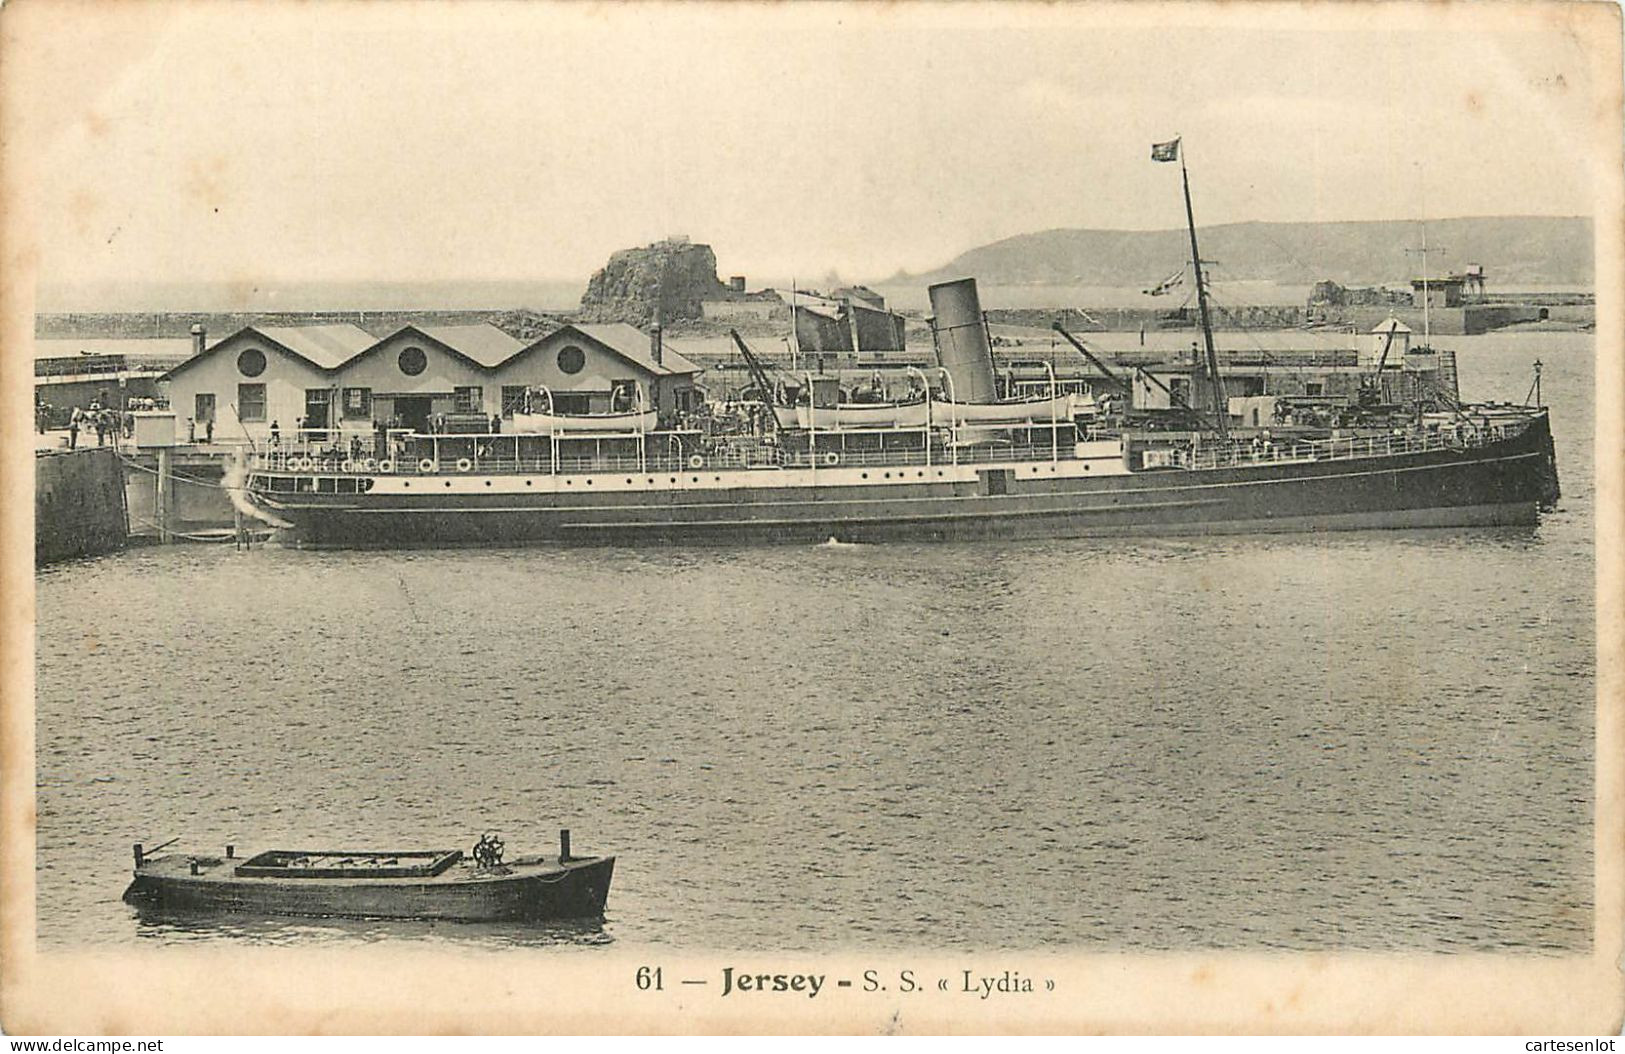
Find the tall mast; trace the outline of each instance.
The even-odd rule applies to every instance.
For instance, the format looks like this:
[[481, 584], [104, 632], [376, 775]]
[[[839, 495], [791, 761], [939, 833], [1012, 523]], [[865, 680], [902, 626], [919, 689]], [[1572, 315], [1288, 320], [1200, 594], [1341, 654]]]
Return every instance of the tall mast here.
[[1423, 311], [1424, 331], [1423, 346], [1431, 348], [1430, 303], [1430, 277], [1428, 265], [1428, 254], [1447, 255], [1445, 247], [1437, 246], [1429, 247], [1427, 240], [1426, 220], [1421, 223], [1421, 249], [1406, 249], [1407, 255], [1418, 255], [1421, 261], [1421, 283], [1423, 299]]
[[1227, 414], [1228, 409], [1213, 339], [1205, 281], [1197, 238], [1187, 169], [1181, 143], [1179, 155], [1190, 239], [1193, 270], [1197, 289], [1200, 319], [1205, 345], [1206, 366], [1212, 386], [1215, 422], [1220, 438], [1228, 438]]
[[1424, 309], [1424, 345], [1431, 349], [1430, 304], [1429, 279], [1427, 260], [1428, 251], [1425, 221], [1422, 226], [1421, 242], [1422, 282]]

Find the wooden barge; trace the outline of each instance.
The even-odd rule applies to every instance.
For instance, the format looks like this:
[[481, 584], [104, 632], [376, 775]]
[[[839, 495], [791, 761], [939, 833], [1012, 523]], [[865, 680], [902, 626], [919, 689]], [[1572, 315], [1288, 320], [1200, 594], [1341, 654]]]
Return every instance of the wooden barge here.
[[134, 877], [123, 898], [133, 905], [185, 910], [299, 916], [472, 921], [602, 918], [616, 858], [571, 856], [567, 831], [562, 833], [559, 855], [519, 857], [503, 863], [498, 842], [494, 859], [484, 839], [471, 860], [460, 850], [360, 851], [306, 851], [272, 850], [241, 859], [230, 845], [223, 856], [183, 854], [149, 856], [136, 844]]

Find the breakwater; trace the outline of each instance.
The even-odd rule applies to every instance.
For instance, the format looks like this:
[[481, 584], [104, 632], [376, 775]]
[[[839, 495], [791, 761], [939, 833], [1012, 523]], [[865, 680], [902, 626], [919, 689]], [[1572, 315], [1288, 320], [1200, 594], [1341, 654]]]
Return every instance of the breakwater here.
[[42, 452], [36, 455], [36, 567], [64, 559], [107, 553], [122, 548], [128, 537], [128, 512], [125, 497], [125, 476], [117, 454], [112, 448], [102, 447], [79, 450]]
[[187, 337], [195, 324], [204, 326], [208, 333], [222, 336], [247, 326], [302, 326], [351, 324], [375, 335], [383, 335], [408, 324], [427, 325], [467, 325], [483, 323], [513, 312], [496, 309], [452, 309], [444, 310], [349, 310], [218, 312], [93, 312], [43, 313], [36, 316], [35, 337], [40, 339], [97, 338], [148, 339]]

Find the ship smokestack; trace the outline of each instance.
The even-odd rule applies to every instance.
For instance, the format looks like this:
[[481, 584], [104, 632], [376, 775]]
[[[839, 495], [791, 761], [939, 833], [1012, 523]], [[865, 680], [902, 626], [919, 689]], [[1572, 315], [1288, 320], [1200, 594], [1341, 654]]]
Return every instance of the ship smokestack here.
[[206, 342], [206, 328], [200, 323], [192, 325], [190, 329], [192, 348], [192, 355], [195, 357], [203, 353]]
[[957, 401], [971, 403], [989, 403], [997, 400], [991, 352], [975, 280], [967, 278], [929, 286], [928, 291], [933, 317], [931, 323], [938, 364], [946, 369], [952, 379], [953, 395]]

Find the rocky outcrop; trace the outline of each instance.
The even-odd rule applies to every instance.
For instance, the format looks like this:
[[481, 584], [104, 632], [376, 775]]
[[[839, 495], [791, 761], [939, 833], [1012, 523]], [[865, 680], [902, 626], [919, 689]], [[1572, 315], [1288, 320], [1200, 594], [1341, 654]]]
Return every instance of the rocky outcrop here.
[[604, 267], [593, 275], [581, 303], [581, 314], [586, 321], [621, 321], [644, 327], [655, 321], [657, 314], [663, 323], [702, 318], [701, 301], [727, 295], [728, 287], [717, 278], [715, 256], [710, 246], [669, 239], [643, 248], [616, 251]]

